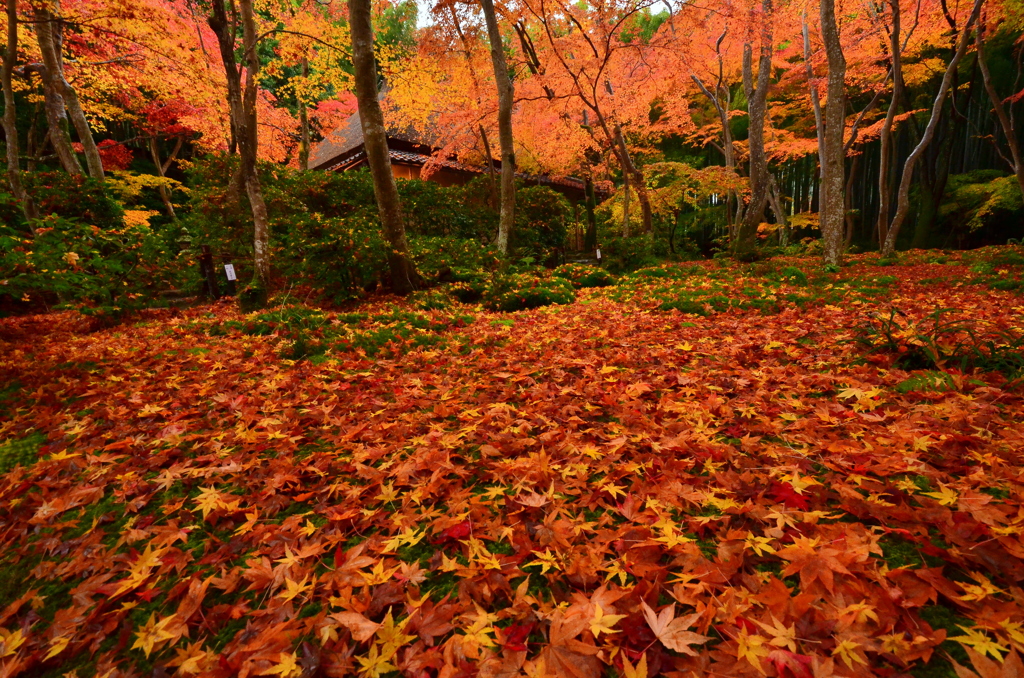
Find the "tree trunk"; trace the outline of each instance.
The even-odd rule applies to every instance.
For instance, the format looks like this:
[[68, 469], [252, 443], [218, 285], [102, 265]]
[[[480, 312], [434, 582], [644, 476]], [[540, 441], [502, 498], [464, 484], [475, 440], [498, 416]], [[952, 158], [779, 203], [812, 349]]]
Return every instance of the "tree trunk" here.
[[762, 0], [763, 15], [760, 19], [762, 29], [756, 89], [754, 85], [752, 65], [752, 47], [749, 42], [744, 45], [743, 56], [743, 84], [748, 104], [749, 126], [748, 136], [749, 156], [749, 176], [751, 191], [750, 201], [745, 211], [732, 247], [734, 256], [745, 258], [751, 256], [756, 248], [757, 228], [763, 220], [769, 192], [769, 180], [764, 141], [764, 131], [767, 108], [767, 96], [770, 82], [773, 51], [772, 22], [772, 0]]
[[17, 131], [15, 101], [12, 83], [12, 74], [17, 55], [17, 0], [7, 0], [7, 38], [1, 73], [4, 107], [2, 123], [6, 142], [7, 174], [12, 193], [18, 201], [30, 230], [35, 234], [34, 223], [37, 216], [34, 203], [22, 184], [19, 156], [19, 140]]
[[803, 51], [805, 66], [813, 112], [814, 112], [819, 162], [822, 167], [826, 164], [825, 152], [825, 125], [822, 114], [819, 94], [817, 86], [813, 81], [814, 76], [811, 59], [812, 57], [808, 23], [805, 9], [802, 20]]
[[[161, 178], [165, 177], [167, 170], [176, 157], [183, 143], [183, 137], [178, 138], [174, 149], [166, 162], [162, 162], [160, 157], [158, 140], [156, 136], [150, 138], [149, 143], [152, 158], [158, 174]], [[158, 193], [171, 219], [176, 221], [176, 215], [171, 198], [171, 192], [169, 188], [163, 184], [158, 187]]]
[[584, 249], [591, 252], [597, 248], [597, 232], [595, 212], [596, 206], [596, 197], [593, 183], [588, 172], [585, 181], [586, 209], [588, 224], [584, 242]]
[[104, 177], [102, 162], [90, 127], [75, 90], [64, 76], [62, 54], [62, 24], [59, 0], [55, 0], [51, 8], [47, 7], [36, 8], [35, 13], [37, 39], [46, 73], [45, 77], [49, 78], [50, 85], [61, 97], [82, 144], [89, 174], [92, 178], [102, 181]]
[[[26, 68], [26, 72], [34, 71], [38, 73], [42, 82], [43, 89], [44, 109], [50, 141], [54, 148], [55, 153], [63, 169], [70, 174], [82, 175], [83, 171], [80, 163], [73, 149], [69, 131], [69, 127], [63, 99], [53, 82], [46, 67], [39, 64]], [[40, 27], [38, 23], [36, 28], [37, 34]]]
[[1023, 195], [1024, 193], [1024, 160], [1021, 153], [1020, 145], [1014, 123], [1011, 117], [1012, 107], [1008, 113], [992, 82], [988, 66], [985, 60], [984, 43], [984, 20], [980, 24], [976, 37], [977, 53], [977, 59], [982, 75], [984, 86], [992, 104], [999, 123], [1009, 147], [1011, 166]]
[[892, 127], [903, 93], [901, 54], [901, 12], [899, 0], [890, 0], [892, 11], [892, 28], [890, 46], [892, 63], [893, 85], [892, 98], [880, 133], [879, 196], [879, 208], [876, 228], [879, 243], [884, 243], [887, 238], [890, 220], [891, 190], [891, 169], [894, 158], [894, 150], [892, 146]]
[[[307, 107], [305, 101], [299, 96], [300, 143], [299, 160], [300, 170], [305, 171], [309, 169], [310, 144], [310, 131]], [[308, 58], [304, 56], [301, 62], [301, 72], [303, 77], [308, 77], [309, 72], [308, 63]]]
[[900, 228], [909, 210], [909, 191], [916, 163], [933, 138], [940, 119], [942, 110], [956, 70], [966, 51], [971, 31], [977, 19], [984, 0], [975, 0], [974, 6], [966, 24], [962, 30], [957, 49], [946, 70], [930, 115], [929, 121], [920, 140], [906, 161], [897, 196], [897, 207], [892, 224], [882, 247], [882, 255], [887, 257], [893, 255]]
[[[257, 79], [259, 67], [252, 0], [238, 0], [238, 13], [229, 20], [223, 0], [214, 0], [209, 24], [218, 38], [218, 43], [226, 75], [228, 101], [233, 135], [239, 154], [239, 167], [238, 176], [245, 188], [254, 222], [254, 277], [252, 289], [266, 291], [269, 287], [270, 275], [269, 252], [269, 221], [256, 168], [258, 148], [258, 133], [256, 111]], [[242, 75], [235, 58], [235, 43], [240, 19], [243, 38], [243, 60], [246, 76], [243, 90]]]
[[853, 158], [850, 170], [846, 182], [844, 205], [845, 228], [844, 247], [844, 251], [848, 251], [852, 243], [855, 223], [852, 207], [854, 184], [855, 179], [858, 169], [861, 156], [857, 154]]
[[494, 161], [489, 141], [484, 127], [480, 123], [479, 131], [486, 158], [488, 170], [489, 205], [493, 209], [498, 209], [500, 204], [494, 166]]
[[630, 224], [630, 173], [623, 168], [623, 238], [629, 238], [632, 234]]
[[513, 86], [509, 77], [503, 49], [503, 45], [494, 7], [493, 0], [480, 0], [487, 28], [493, 70], [498, 92], [498, 131], [501, 154], [500, 211], [499, 226], [496, 245], [501, 254], [508, 254], [509, 239], [514, 223], [515, 197], [515, 153], [512, 124]]
[[633, 162], [626, 146], [620, 125], [615, 125], [614, 132], [624, 172], [629, 174], [639, 202], [641, 207], [641, 220], [643, 232], [649, 235], [653, 230], [652, 212], [643, 174]]
[[389, 245], [388, 257], [394, 291], [400, 295], [412, 292], [414, 273], [408, 253], [404, 223], [397, 188], [391, 166], [383, 116], [378, 97], [377, 80], [373, 47], [374, 40], [369, 0], [348, 0], [356, 95], [368, 164], [371, 172], [385, 238]]
[[769, 201], [772, 211], [779, 226], [784, 232], [788, 227], [788, 221], [783, 206], [782, 199], [782, 195], [777, 183], [776, 178], [773, 174], [769, 174]]
[[844, 243], [844, 214], [845, 194], [844, 177], [845, 161], [844, 142], [845, 120], [845, 84], [846, 62], [842, 49], [838, 27], [836, 22], [834, 0], [821, 0], [820, 7], [822, 33], [829, 66], [827, 93], [826, 121], [824, 135], [824, 162], [822, 168], [821, 230], [823, 235], [823, 258], [828, 265], [839, 265]]

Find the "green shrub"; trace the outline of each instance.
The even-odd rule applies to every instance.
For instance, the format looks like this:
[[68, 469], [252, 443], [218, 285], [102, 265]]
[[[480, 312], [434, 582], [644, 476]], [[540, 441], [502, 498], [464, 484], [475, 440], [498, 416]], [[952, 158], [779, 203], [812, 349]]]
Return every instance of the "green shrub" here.
[[681, 313], [701, 316], [705, 317], [711, 314], [704, 302], [693, 299], [680, 298], [678, 299], [666, 301], [659, 305], [659, 310], [675, 310]]
[[278, 268], [292, 279], [300, 279], [323, 291], [337, 303], [352, 299], [377, 282], [386, 267], [386, 248], [375, 212], [361, 208], [345, 217], [333, 218], [314, 213], [297, 218], [290, 223], [288, 238], [292, 246], [291, 257], [279, 252]]
[[635, 236], [627, 238], [618, 237], [604, 238], [601, 247], [604, 258], [602, 263], [611, 271], [615, 273], [624, 273], [659, 264], [671, 255], [667, 242], [651, 234]]
[[685, 267], [673, 264], [666, 264], [661, 266], [644, 268], [634, 271], [621, 279], [621, 283], [633, 282], [646, 279], [666, 279], [681, 280], [701, 273], [702, 269], [698, 266], [691, 266]]
[[176, 256], [167, 251], [163, 239], [146, 225], [120, 225], [115, 228], [105, 228], [52, 214], [38, 221], [34, 238], [9, 226], [0, 225], [0, 294], [16, 300], [28, 300], [34, 296], [93, 315], [113, 319], [142, 306], [158, 289], [175, 285], [178, 275]]
[[603, 269], [597, 267], [581, 264], [564, 264], [553, 270], [553, 276], [569, 280], [577, 289], [609, 286], [615, 284], [615, 277]]
[[545, 186], [518, 187], [516, 194], [515, 225], [510, 243], [519, 256], [532, 256], [541, 261], [549, 257], [552, 250], [564, 246], [567, 234], [567, 225], [573, 216], [570, 202], [561, 194]]
[[895, 386], [895, 390], [900, 393], [906, 393], [914, 391], [947, 391], [955, 389], [955, 385], [950, 375], [944, 372], [938, 371], [923, 371], [901, 382]]
[[74, 175], [60, 171], [27, 173], [23, 175], [26, 189], [36, 202], [40, 217], [54, 215], [104, 229], [117, 229], [123, 226], [123, 209], [103, 184], [97, 180], [81, 175]]
[[455, 270], [468, 271], [486, 271], [493, 270], [500, 260], [500, 255], [496, 250], [473, 239], [433, 236], [421, 236], [415, 235], [409, 237], [410, 253], [420, 273], [425, 276], [434, 277], [452, 277]]
[[806, 286], [808, 283], [807, 275], [801, 270], [795, 267], [790, 266], [783, 269], [779, 274], [781, 279], [798, 286]]
[[516, 311], [554, 304], [569, 304], [575, 300], [575, 292], [572, 284], [567, 280], [559, 278], [545, 278], [533, 275], [517, 274], [496, 279], [484, 293], [485, 305], [493, 310], [504, 311]]
[[1013, 279], [1004, 279], [1000, 280], [992, 280], [987, 283], [990, 288], [996, 290], [1009, 291], [1018, 290], [1024, 287], [1024, 281]]
[[855, 340], [865, 348], [867, 353], [888, 353], [897, 356], [894, 365], [904, 369], [920, 369], [941, 370], [947, 367], [956, 367], [963, 371], [974, 369], [984, 372], [999, 372], [1012, 381], [1024, 377], [1024, 335], [1014, 331], [986, 329], [970, 319], [948, 319], [947, 314], [954, 309], [939, 309], [918, 321], [913, 320], [900, 310], [892, 308], [888, 315], [877, 314], [858, 328]]
[[430, 310], [436, 310], [447, 309], [451, 307], [453, 299], [445, 290], [430, 290], [428, 291], [419, 291], [410, 296], [410, 301], [415, 305], [417, 309], [429, 311]]
[[424, 313], [401, 311], [391, 311], [373, 316], [363, 313], [331, 314], [318, 309], [296, 304], [290, 304], [250, 316], [244, 322], [230, 321], [209, 326], [209, 334], [217, 336], [237, 332], [254, 336], [275, 336], [282, 341], [281, 358], [295, 360], [324, 356], [329, 353], [361, 350], [371, 357], [393, 345], [396, 349], [402, 345], [421, 346], [435, 345], [444, 341], [443, 334], [454, 328], [465, 326], [474, 319], [469, 315], [439, 312], [430, 308]]

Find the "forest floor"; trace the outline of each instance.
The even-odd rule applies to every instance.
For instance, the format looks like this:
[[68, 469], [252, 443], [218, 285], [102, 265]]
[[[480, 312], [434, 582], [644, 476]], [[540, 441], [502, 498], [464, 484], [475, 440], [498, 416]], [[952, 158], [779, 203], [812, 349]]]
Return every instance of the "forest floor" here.
[[379, 299], [350, 314], [290, 305], [245, 318], [230, 301], [182, 311], [153, 311], [133, 323], [93, 332], [75, 312], [0, 320], [0, 675], [7, 676], [474, 676], [975, 676], [1017, 676], [1024, 644], [1024, 477], [1024, 402], [1017, 380], [1024, 372], [1024, 249], [997, 248], [967, 253], [911, 252], [894, 264], [863, 254], [835, 273], [808, 258], [739, 265], [712, 261], [647, 269], [606, 288], [581, 290], [575, 304], [493, 314], [478, 307]]

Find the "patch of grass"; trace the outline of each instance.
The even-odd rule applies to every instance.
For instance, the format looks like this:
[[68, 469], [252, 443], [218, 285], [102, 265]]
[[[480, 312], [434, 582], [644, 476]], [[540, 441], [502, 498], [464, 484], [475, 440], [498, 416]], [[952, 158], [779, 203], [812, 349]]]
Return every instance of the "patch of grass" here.
[[895, 535], [888, 535], [878, 540], [883, 552], [883, 559], [890, 569], [908, 568], [915, 569], [924, 566], [924, 560], [916, 543]]
[[[922, 607], [919, 611], [919, 616], [935, 629], [945, 629], [948, 637], [962, 635], [963, 631], [961, 627], [969, 628], [974, 624], [968, 618], [958, 615], [953, 609], [941, 604]], [[928, 663], [921, 666], [911, 672], [917, 678], [934, 678], [957, 675], [952, 669], [952, 665], [942, 656], [942, 652], [936, 652]], [[963, 647], [956, 641], [946, 640], [938, 647], [960, 664], [967, 666], [971, 665], [970, 659]]]
[[40, 433], [34, 433], [28, 437], [18, 440], [12, 440], [0, 444], [0, 475], [8, 473], [18, 466], [29, 467], [37, 461], [40, 448], [46, 441], [46, 437]]

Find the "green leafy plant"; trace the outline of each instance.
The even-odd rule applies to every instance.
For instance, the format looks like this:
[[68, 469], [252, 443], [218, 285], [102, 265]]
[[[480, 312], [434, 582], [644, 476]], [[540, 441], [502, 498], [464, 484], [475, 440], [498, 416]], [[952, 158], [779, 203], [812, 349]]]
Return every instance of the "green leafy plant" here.
[[575, 293], [572, 283], [562, 278], [548, 278], [525, 274], [516, 274], [509, 276], [496, 277], [484, 294], [484, 303], [489, 309], [501, 311], [516, 311], [554, 304], [569, 304], [575, 300]]
[[898, 309], [892, 308], [887, 315], [876, 314], [857, 328], [856, 341], [866, 348], [868, 354], [885, 353], [897, 355], [895, 366], [907, 369], [944, 369], [952, 366], [963, 371], [974, 369], [986, 372], [998, 372], [1014, 381], [1024, 375], [1024, 335], [1007, 329], [985, 328], [970, 320], [948, 317], [956, 309], [938, 309], [917, 322]]
[[169, 251], [161, 237], [145, 224], [121, 225], [115, 228], [102, 228], [73, 219], [52, 215], [38, 221], [34, 238], [7, 226], [0, 226], [0, 294], [26, 303], [35, 298], [46, 303], [75, 308], [87, 314], [113, 321], [145, 305], [157, 290], [175, 284], [180, 273], [176, 255]]
[[569, 280], [577, 289], [584, 288], [604, 287], [615, 284], [615, 277], [603, 269], [583, 264], [564, 264], [553, 270], [553, 276]]

